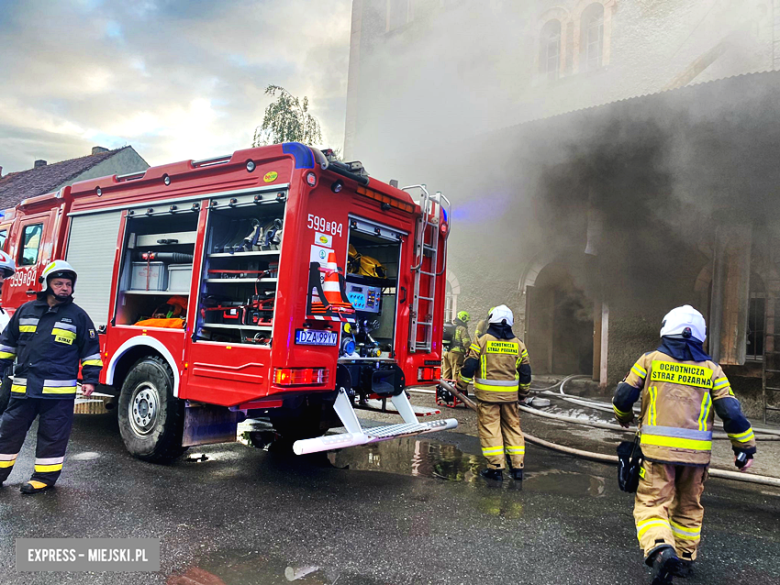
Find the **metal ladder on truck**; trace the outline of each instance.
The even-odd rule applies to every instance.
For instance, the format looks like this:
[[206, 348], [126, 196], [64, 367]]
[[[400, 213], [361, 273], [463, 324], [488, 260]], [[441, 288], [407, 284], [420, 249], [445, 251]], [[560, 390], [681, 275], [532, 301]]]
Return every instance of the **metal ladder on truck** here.
[[[418, 222], [415, 240], [414, 261], [412, 268], [414, 274], [414, 290], [410, 315], [410, 349], [411, 353], [422, 352], [432, 352], [434, 316], [437, 277], [444, 273], [446, 266], [446, 253], [449, 228], [445, 235], [443, 250], [439, 250], [439, 236], [442, 211], [445, 218], [449, 217], [450, 201], [440, 192], [430, 195], [425, 184], [403, 187], [404, 191], [419, 189], [422, 193], [420, 204], [422, 214]], [[440, 251], [442, 260], [440, 267]]]
[[770, 416], [774, 413], [773, 419], [780, 419], [780, 278], [774, 275], [780, 270], [780, 259], [778, 253], [779, 240], [770, 236], [768, 240], [768, 271], [769, 278], [765, 281], [766, 287], [766, 292], [764, 312], [764, 336], [762, 381], [763, 423], [767, 423]]

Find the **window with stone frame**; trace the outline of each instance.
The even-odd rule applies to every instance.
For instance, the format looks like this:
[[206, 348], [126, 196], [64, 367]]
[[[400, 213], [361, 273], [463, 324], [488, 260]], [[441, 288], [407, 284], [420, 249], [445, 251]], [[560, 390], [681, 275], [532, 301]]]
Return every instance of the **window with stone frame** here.
[[550, 20], [542, 27], [540, 39], [539, 70], [541, 74], [545, 76], [550, 80], [558, 79], [560, 73], [561, 51], [561, 22], [558, 20]]
[[603, 66], [604, 58], [604, 6], [598, 2], [590, 5], [583, 11], [580, 26], [580, 71], [591, 71], [599, 69]]

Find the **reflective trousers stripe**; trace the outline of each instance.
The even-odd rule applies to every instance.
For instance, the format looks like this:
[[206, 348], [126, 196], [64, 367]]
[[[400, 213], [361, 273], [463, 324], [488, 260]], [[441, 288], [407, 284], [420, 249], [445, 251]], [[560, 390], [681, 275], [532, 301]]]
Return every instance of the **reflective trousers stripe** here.
[[0, 454], [0, 469], [5, 468], [9, 468], [13, 466], [19, 454], [8, 455], [10, 454]]
[[637, 524], [637, 537], [641, 539], [645, 532], [654, 526], [662, 526], [670, 529], [671, 527], [668, 521], [660, 518], [653, 518]]
[[700, 539], [701, 529], [694, 529], [685, 527], [673, 521], [670, 522], [672, 531], [676, 537], [681, 539], [688, 540], [696, 540]]
[[501, 446], [491, 447], [486, 447], [488, 448], [483, 447], [482, 450], [483, 455], [490, 455], [501, 454], [505, 451], [503, 445], [499, 445]]
[[62, 464], [64, 461], [64, 456], [60, 457], [40, 458], [35, 458], [35, 465], [47, 465]]
[[60, 464], [48, 465], [34, 465], [34, 471], [38, 473], [42, 473], [53, 472], [62, 470], [63, 465], [61, 462]]

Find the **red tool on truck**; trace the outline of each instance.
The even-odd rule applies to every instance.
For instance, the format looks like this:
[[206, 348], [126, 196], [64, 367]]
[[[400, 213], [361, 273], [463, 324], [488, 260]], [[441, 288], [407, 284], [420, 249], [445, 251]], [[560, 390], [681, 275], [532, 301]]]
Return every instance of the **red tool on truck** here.
[[[158, 462], [175, 458], [190, 446], [235, 440], [238, 423], [246, 419], [264, 420], [301, 455], [456, 427], [455, 419], [419, 422], [404, 390], [410, 385], [435, 385], [439, 378], [444, 311], [446, 243], [449, 231], [447, 198], [420, 185], [403, 189], [369, 178], [360, 163], [343, 163], [324, 153], [296, 142], [238, 151], [231, 156], [152, 167], [141, 173], [88, 180], [54, 193], [26, 200], [0, 217], [1, 246], [17, 261], [18, 271], [3, 286], [3, 308], [14, 310], [39, 292], [38, 275], [50, 260], [65, 259], [78, 270], [77, 302], [98, 326], [103, 363], [101, 381], [118, 399], [119, 426], [126, 448], [139, 458]], [[353, 409], [390, 402], [404, 423], [363, 429]], [[371, 263], [347, 264], [350, 246]], [[345, 426], [346, 433], [323, 436], [327, 428]], [[407, 192], [422, 193], [418, 203]]]

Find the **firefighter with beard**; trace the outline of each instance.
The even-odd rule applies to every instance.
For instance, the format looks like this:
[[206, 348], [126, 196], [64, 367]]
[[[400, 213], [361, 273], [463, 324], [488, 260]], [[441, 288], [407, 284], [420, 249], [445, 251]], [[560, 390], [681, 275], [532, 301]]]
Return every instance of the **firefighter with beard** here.
[[512, 333], [513, 313], [507, 306], [502, 305], [493, 309], [489, 318], [489, 326], [486, 333], [471, 345], [457, 385], [462, 391], [473, 381], [477, 400], [478, 428], [482, 452], [488, 461], [488, 468], [480, 473], [485, 479], [502, 480], [506, 457], [510, 460], [512, 478], [522, 482], [523, 475], [525, 446], [520, 424], [518, 401], [525, 398], [529, 392], [531, 380], [531, 369], [526, 346]]
[[464, 362], [466, 352], [471, 344], [471, 340], [468, 329], [468, 324], [470, 320], [470, 316], [468, 312], [464, 311], [459, 311], [453, 323], [457, 326], [448, 351], [444, 356], [442, 377], [447, 380], [457, 380]]
[[712, 433], [715, 412], [722, 419], [735, 455], [735, 465], [742, 472], [751, 466], [756, 449], [754, 433], [730, 387], [729, 381], [721, 368], [702, 348], [706, 337], [706, 324], [702, 315], [689, 304], [669, 311], [662, 322], [660, 347], [639, 358], [624, 381], [618, 385], [613, 401], [616, 418], [626, 428], [634, 418], [632, 406], [641, 396], [640, 443], [644, 458], [635, 500], [634, 515], [638, 538], [647, 563], [653, 570], [653, 585], [671, 584], [673, 576], [686, 577], [691, 574], [699, 545], [704, 511], [701, 498], [711, 457]]
[[0, 421], [0, 487], [10, 474], [32, 422], [39, 417], [34, 472], [30, 480], [20, 488], [23, 494], [38, 493], [54, 485], [61, 473], [73, 420], [79, 364], [82, 370], [82, 389], [85, 396], [93, 394], [102, 366], [97, 333], [91, 320], [84, 310], [73, 303], [72, 295], [77, 275], [71, 265], [62, 260], [56, 260], [45, 267], [40, 280], [46, 282], [46, 289], [38, 294], [38, 298], [21, 306], [13, 315], [0, 340], [0, 369], [5, 370], [14, 365], [14, 376], [9, 404]]

